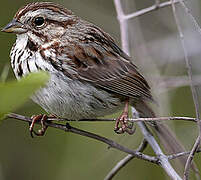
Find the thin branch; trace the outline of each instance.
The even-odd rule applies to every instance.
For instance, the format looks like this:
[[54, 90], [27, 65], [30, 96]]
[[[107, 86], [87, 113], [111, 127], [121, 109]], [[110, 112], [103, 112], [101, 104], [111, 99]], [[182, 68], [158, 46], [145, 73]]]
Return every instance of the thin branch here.
[[115, 7], [117, 12], [117, 17], [120, 23], [121, 40], [122, 45], [122, 49], [123, 49], [125, 53], [129, 55], [130, 54], [129, 51], [129, 43], [128, 28], [128, 23], [125, 17], [125, 15], [122, 8], [121, 4], [121, 0], [114, 0]]
[[[168, 2], [161, 3], [157, 5], [155, 3], [154, 5], [144, 9], [138, 11], [127, 15], [125, 15], [121, 18], [126, 20], [141, 16], [143, 15], [151, 12], [165, 7], [170, 6], [172, 2], [170, 1], [166, 1]], [[174, 3], [178, 3], [179, 1], [180, 0], [175, 0]]]
[[[175, 159], [180, 157], [183, 156], [188, 155], [192, 152], [190, 151], [186, 152], [182, 152], [170, 155], [167, 156], [169, 160]], [[200, 153], [201, 151], [201, 149], [199, 149], [196, 151], [196, 153]]]
[[180, 25], [179, 20], [176, 13], [176, 9], [175, 7], [174, 0], [170, 0], [172, 1], [172, 5], [173, 13], [177, 27], [179, 33], [180, 39], [182, 46], [184, 54], [184, 57], [185, 59], [188, 72], [188, 77], [189, 75], [191, 89], [194, 103], [196, 114], [196, 118], [199, 119], [200, 119], [199, 106], [198, 95], [196, 91], [196, 89], [193, 83], [193, 76], [192, 69], [192, 65], [188, 57], [188, 55], [187, 50], [185, 45], [184, 36]]
[[[70, 121], [72, 120], [62, 119], [49, 119], [51, 118], [47, 119], [47, 122], [46, 122], [49, 127], [56, 126], [53, 128], [58, 128], [59, 130], [61, 126], [62, 127], [61, 130], [65, 130], [66, 126], [65, 125], [52, 123], [52, 121], [62, 121], [62, 122], [66, 121]], [[32, 122], [31, 118], [29, 117], [28, 117], [14, 113], [11, 113], [7, 115], [7, 118], [10, 118], [26, 122]], [[168, 155], [168, 159], [174, 159], [184, 155], [190, 154], [190, 150], [189, 152], [181, 152], [176, 154]], [[173, 118], [174, 119], [178, 119], [176, 118], [183, 120], [188, 119], [186, 120], [194, 121], [195, 119], [196, 118], [182, 117], [163, 117], [169, 119]], [[147, 144], [147, 141], [146, 143], [144, 139], [143, 141], [139, 147], [136, 151], [140, 151], [140, 152], [144, 150]], [[87, 120], [86, 118], [85, 122], [93, 122], [97, 120], [98, 121], [102, 121], [102, 119], [95, 119], [93, 120], [89, 119]], [[141, 123], [143, 119], [146, 121], [146, 119], [150, 119], [150, 122], [151, 121], [157, 118], [139, 118]], [[200, 153], [201, 151], [201, 149], [199, 149], [195, 152]], [[110, 119], [106, 120], [107, 121], [114, 121], [116, 120]], [[77, 122], [81, 122], [79, 121], [74, 121]], [[158, 120], [160, 120], [160, 118], [158, 118]], [[38, 124], [40, 124], [39, 121]], [[57, 126], [58, 125], [60, 126]]]
[[[190, 154], [188, 159], [187, 160], [184, 173], [184, 179], [186, 178], [187, 180], [189, 173], [191, 164], [193, 160], [194, 155], [196, 151], [199, 147], [201, 142], [201, 123], [199, 111], [200, 107], [197, 106], [196, 112], [197, 110], [198, 112], [198, 118], [197, 116], [198, 121], [197, 122], [199, 130], [199, 134], [193, 147]], [[189, 16], [195, 27], [198, 33], [201, 35], [201, 29], [199, 25], [194, 17], [190, 11], [190, 10], [183, 1], [180, 1], [180, 3], [186, 12]], [[197, 175], [197, 179], [200, 179], [200, 177], [198, 173], [195, 175]], [[197, 102], [199, 106], [198, 98], [197, 101]]]
[[[184, 57], [185, 59], [188, 72], [188, 74], [190, 81], [190, 85], [192, 93], [194, 105], [195, 106], [195, 110], [196, 114], [197, 122], [199, 129], [199, 134], [189, 156], [188, 157], [185, 167], [184, 174], [184, 180], [188, 180], [189, 178], [189, 176], [190, 170], [194, 155], [200, 144], [201, 132], [201, 123], [199, 109], [200, 109], [198, 99], [198, 95], [196, 91], [196, 89], [193, 83], [193, 76], [192, 69], [192, 65], [188, 57], [188, 55], [187, 50], [185, 45], [184, 36], [180, 25], [179, 20], [176, 13], [176, 9], [175, 7], [174, 0], [170, 0], [172, 1], [172, 7], [173, 13], [177, 27], [179, 33], [180, 39], [182, 46], [184, 54]], [[186, 11], [186, 8], [187, 10], [186, 12], [189, 13], [189, 12], [184, 3], [183, 4], [182, 0], [180, 2]]]
[[180, 0], [179, 2], [182, 6], [186, 12], [187, 14], [190, 18], [194, 25], [199, 34], [201, 35], [201, 28], [198, 23], [194, 16], [192, 14], [190, 10], [185, 3], [185, 2]]
[[[128, 154], [130, 154], [139, 159], [140, 159], [156, 164], [158, 164], [158, 158], [152, 156], [146, 155], [140, 152], [129, 149], [109, 139], [99, 135], [89, 132], [77, 128], [70, 126], [67, 122], [67, 125], [60, 124], [47, 121], [45, 123], [46, 126], [58, 129], [63, 130], [66, 132], [70, 132], [76, 134], [94, 139], [95, 139], [108, 145], [109, 145], [109, 147], [119, 150]], [[17, 120], [24, 121], [29, 123], [33, 120], [29, 117], [24, 116], [12, 113], [7, 116], [9, 118], [13, 118]], [[40, 124], [40, 122], [36, 122], [39, 124]]]
[[144, 122], [139, 122], [138, 124], [141, 129], [143, 134], [145, 138], [148, 142], [152, 148], [155, 153], [156, 153], [157, 157], [159, 157], [160, 165], [165, 171], [171, 179], [176, 180], [182, 180], [181, 178], [173, 168], [170, 163], [169, 164], [168, 158], [162, 151], [160, 147], [156, 141], [152, 134], [146, 126]]
[[186, 180], [190, 179], [189, 178], [190, 170], [193, 160], [194, 156], [196, 152], [199, 147], [200, 143], [200, 135], [199, 135], [196, 140], [190, 153], [186, 162], [185, 168], [184, 171], [184, 175], [183, 179]]
[[196, 118], [186, 117], [159, 117], [157, 118], [144, 118], [130, 119], [127, 121], [134, 122], [144, 122], [148, 121], [146, 122], [155, 121], [165, 121], [176, 120], [189, 121], [193, 122], [197, 122], [197, 119]]
[[[114, 167], [108, 174], [104, 179], [105, 180], [110, 180], [129, 162], [134, 158], [135, 158], [134, 156], [129, 154], [116, 164]], [[147, 144], [148, 144], [146, 140], [144, 139], [137, 150], [135, 151], [143, 152], [144, 150], [147, 146]]]
[[[171, 1], [166, 2], [162, 3], [157, 3], [158, 2], [160, 1], [156, 0], [156, 3], [156, 4], [148, 8], [146, 8], [131, 14], [125, 15], [122, 8], [121, 4], [121, 0], [114, 0], [115, 7], [118, 15], [118, 19], [120, 23], [121, 40], [122, 44], [122, 48], [126, 54], [127, 53], [129, 56], [129, 45], [128, 28], [128, 24], [127, 20], [133, 18], [140, 16], [158, 9], [161, 8], [163, 8], [167, 6], [171, 5]], [[179, 1], [180, 0], [175, 0], [175, 3], [178, 3]]]
[[[144, 122], [159, 121], [159, 122], [164, 121], [169, 121], [173, 120], [186, 121], [195, 122], [196, 124], [197, 120], [196, 118], [188, 117], [158, 117], [156, 118], [140, 118], [132, 119], [128, 119], [129, 122]], [[58, 121], [59, 123], [59, 121], [63, 122], [61, 121], [76, 122], [109, 122], [116, 121], [116, 119], [87, 119], [75, 120], [71, 120], [63, 118], [48, 118], [47, 121]], [[12, 113], [7, 116], [12, 118], [16, 115], [13, 113]]]
[[[146, 147], [147, 146], [147, 142], [143, 141], [143, 142], [139, 148], [135, 151], [127, 148], [107, 138], [85, 131], [82, 130], [71, 126], [67, 123], [67, 125], [60, 124], [47, 121], [45, 124], [46, 126], [62, 130], [83, 136], [98, 140], [110, 146], [111, 147], [126, 153], [130, 154], [117, 164], [110, 173], [114, 173], [116, 174], [124, 165], [122, 164], [126, 164], [130, 160], [135, 157], [152, 163], [157, 164], [163, 167], [170, 176], [171, 178], [176, 180], [180, 179], [174, 171], [167, 160], [168, 159], [174, 159], [179, 157], [191, 153], [189, 152], [184, 152], [172, 155], [166, 156], [163, 154], [160, 148], [151, 133], [147, 128], [142, 122], [140, 122], [144, 129], [143, 133], [145, 137], [145, 138], [149, 140], [149, 143], [152, 147], [158, 158], [141, 153]], [[30, 123], [33, 120], [31, 119], [32, 118], [12, 113], [6, 116], [9, 118], [12, 118], [18, 120]], [[201, 152], [201, 150], [197, 150], [196, 152]], [[40, 124], [40, 121], [36, 123]], [[107, 177], [108, 179], [109, 177], [109, 173]]]
[[[178, 158], [182, 156], [190, 155], [191, 153], [191, 151], [187, 151], [189, 152], [182, 152], [175, 154], [169, 155], [168, 158], [170, 160]], [[200, 174], [198, 169], [195, 165], [194, 168], [194, 169], [196, 177], [197, 180], [200, 180]], [[194, 151], [194, 153], [200, 153], [201, 151], [201, 149], [196, 150], [198, 151]], [[190, 157], [194, 158], [193, 157], [194, 155]]]

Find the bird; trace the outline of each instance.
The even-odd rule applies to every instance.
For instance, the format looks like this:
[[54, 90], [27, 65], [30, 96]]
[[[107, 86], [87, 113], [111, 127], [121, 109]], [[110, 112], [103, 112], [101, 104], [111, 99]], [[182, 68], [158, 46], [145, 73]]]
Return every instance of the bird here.
[[[97, 26], [79, 17], [69, 10], [57, 4], [50, 2], [34, 2], [24, 6], [17, 11], [12, 21], [1, 30], [4, 32], [11, 33], [15, 33], [17, 38], [10, 52], [11, 64], [15, 76], [19, 79], [31, 73], [39, 71], [49, 72], [50, 78], [46, 85], [42, 87], [32, 96], [32, 100], [43, 108], [46, 112], [55, 116], [73, 120], [90, 119], [107, 115], [123, 110], [120, 116], [116, 120], [114, 131], [120, 134], [127, 132], [129, 135], [134, 133], [133, 127], [128, 124], [128, 119], [129, 105], [135, 108], [141, 117], [156, 117], [154, 111], [149, 107], [148, 102], [154, 102], [153, 98], [151, 94], [150, 86], [135, 64], [133, 59], [125, 53], [121, 49], [110, 35]], [[181, 151], [181, 146], [167, 126], [152, 121], [151, 125], [166, 146], [176, 153]], [[40, 136], [44, 135], [46, 128], [44, 121], [47, 119], [47, 115], [34, 116], [30, 128], [30, 132]], [[35, 122], [41, 120], [42, 129], [36, 132], [33, 129]]]

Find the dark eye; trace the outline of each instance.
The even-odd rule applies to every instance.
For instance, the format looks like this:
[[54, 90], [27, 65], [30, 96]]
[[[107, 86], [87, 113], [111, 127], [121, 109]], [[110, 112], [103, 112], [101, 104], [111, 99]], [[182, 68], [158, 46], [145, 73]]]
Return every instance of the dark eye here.
[[34, 20], [34, 24], [37, 26], [41, 26], [45, 23], [45, 19], [42, 17], [36, 17]]

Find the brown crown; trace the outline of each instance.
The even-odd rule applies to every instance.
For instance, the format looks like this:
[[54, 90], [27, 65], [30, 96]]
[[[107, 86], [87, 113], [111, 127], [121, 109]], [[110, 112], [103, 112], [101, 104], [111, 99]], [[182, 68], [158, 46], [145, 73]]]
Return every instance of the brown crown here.
[[24, 15], [29, 11], [34, 11], [40, 9], [46, 9], [53, 10], [51, 11], [62, 13], [60, 14], [72, 15], [72, 12], [69, 10], [65, 8], [63, 8], [63, 7], [52, 2], [33, 2], [35, 3], [30, 3], [19, 9], [15, 15], [14, 18], [18, 19], [22, 16]]

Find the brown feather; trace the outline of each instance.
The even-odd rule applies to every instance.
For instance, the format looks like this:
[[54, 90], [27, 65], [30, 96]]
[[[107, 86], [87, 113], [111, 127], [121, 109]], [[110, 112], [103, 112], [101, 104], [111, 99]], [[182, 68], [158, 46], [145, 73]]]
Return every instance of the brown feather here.
[[88, 34], [92, 34], [90, 39], [88, 35], [84, 42], [74, 43], [71, 47], [73, 53], [69, 53], [69, 48], [60, 48], [63, 52], [59, 52], [60, 56], [56, 57], [59, 61], [61, 56], [62, 58], [64, 53], [68, 55], [70, 60], [66, 61], [62, 59], [62, 64], [68, 64], [68, 66], [63, 66], [62, 72], [68, 76], [72, 74], [68, 71], [73, 69], [75, 73], [71, 76], [75, 79], [86, 82], [91, 83], [97, 87], [103, 88], [103, 89], [111, 91], [115, 93], [136, 99], [148, 99], [153, 100], [150, 92], [150, 88], [148, 84], [142, 75], [138, 72], [137, 68], [133, 63], [129, 57], [117, 46], [112, 38], [97, 27], [95, 28], [89, 24]]

